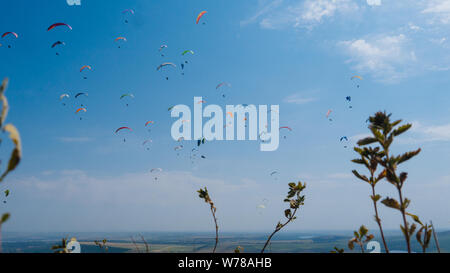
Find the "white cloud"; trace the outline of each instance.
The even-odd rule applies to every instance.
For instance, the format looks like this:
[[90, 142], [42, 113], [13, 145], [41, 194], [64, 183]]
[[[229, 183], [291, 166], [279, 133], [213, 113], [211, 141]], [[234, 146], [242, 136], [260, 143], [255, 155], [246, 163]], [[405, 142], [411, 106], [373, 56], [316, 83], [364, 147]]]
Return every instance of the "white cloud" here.
[[425, 14], [430, 14], [434, 16], [433, 21], [434, 22], [439, 22], [445, 24], [446, 24], [450, 23], [450, 0], [435, 0], [431, 1], [428, 1], [427, 7], [421, 12]]
[[337, 44], [344, 48], [346, 54], [350, 56], [348, 63], [353, 64], [353, 69], [354, 69], [361, 73], [371, 73], [376, 79], [387, 82], [394, 82], [407, 76], [408, 76], [408, 68], [416, 61], [416, 57], [414, 51], [407, 48], [407, 39], [405, 35], [402, 34], [394, 36], [381, 36], [340, 42]]
[[304, 97], [299, 94], [295, 94], [287, 97], [283, 100], [285, 103], [298, 104], [304, 104], [315, 101], [318, 99], [311, 97]]
[[422, 123], [418, 122], [413, 122], [413, 126], [411, 130], [413, 132], [417, 134], [418, 136], [414, 138], [415, 142], [421, 142], [442, 141], [450, 141], [450, 124], [436, 125], [423, 125]]
[[261, 9], [254, 15], [248, 19], [241, 22], [241, 25], [257, 21], [258, 19], [263, 18], [258, 22], [262, 28], [273, 29], [288, 27], [303, 27], [310, 28], [317, 24], [321, 23], [326, 19], [334, 16], [339, 13], [357, 12], [358, 6], [351, 0], [307, 0], [302, 2], [294, 1], [288, 1], [285, 5], [281, 6], [281, 1], [275, 1]]
[[283, 3], [283, 0], [275, 0], [269, 3], [270, 4], [265, 5], [261, 8], [253, 15], [250, 18], [243, 20], [240, 22], [241, 26], [247, 25], [248, 24], [253, 23], [259, 19], [262, 16], [273, 10], [279, 6]]
[[368, 5], [373, 6], [380, 6], [381, 4], [381, 0], [368, 0], [366, 1]]

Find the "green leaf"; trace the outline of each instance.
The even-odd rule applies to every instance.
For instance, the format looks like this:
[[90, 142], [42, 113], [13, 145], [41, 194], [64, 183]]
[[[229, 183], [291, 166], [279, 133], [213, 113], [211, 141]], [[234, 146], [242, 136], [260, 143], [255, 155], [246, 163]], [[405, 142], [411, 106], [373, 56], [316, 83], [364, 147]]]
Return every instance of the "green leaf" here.
[[7, 169], [5, 171], [0, 178], [0, 182], [5, 178], [7, 174], [16, 168], [20, 161], [22, 156], [22, 151], [21, 144], [20, 135], [18, 131], [15, 126], [11, 124], [8, 124], [4, 127], [4, 131], [8, 132], [10, 138], [13, 142], [15, 144], [15, 148], [14, 148], [10, 158], [9, 161]]
[[360, 175], [356, 170], [352, 170], [352, 173], [358, 178], [366, 182], [370, 183], [368, 178], [364, 175]]
[[6, 214], [3, 214], [0, 220], [0, 224], [2, 224], [6, 222], [10, 217], [10, 214], [8, 213], [4, 213]]
[[405, 132], [411, 128], [412, 126], [411, 124], [408, 124], [401, 126], [396, 129], [392, 132], [392, 135], [397, 136]]
[[373, 137], [367, 137], [365, 138], [360, 140], [356, 143], [360, 146], [363, 146], [371, 144], [377, 142], [377, 139]]
[[385, 199], [381, 201], [381, 203], [388, 207], [395, 209], [400, 210], [400, 205], [398, 201], [392, 198], [387, 197], [386, 199], [385, 197]]

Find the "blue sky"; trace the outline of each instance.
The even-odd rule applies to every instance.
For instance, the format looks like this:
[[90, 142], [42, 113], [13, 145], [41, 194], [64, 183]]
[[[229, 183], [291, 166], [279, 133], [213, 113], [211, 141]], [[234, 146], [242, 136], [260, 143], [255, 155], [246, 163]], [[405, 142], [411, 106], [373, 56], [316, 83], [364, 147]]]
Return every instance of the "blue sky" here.
[[[22, 136], [24, 155], [20, 166], [1, 187], [11, 189], [11, 195], [0, 210], [12, 212], [12, 219], [4, 229], [8, 231], [110, 231], [209, 230], [212, 225], [207, 205], [197, 198], [196, 189], [207, 186], [218, 208], [219, 223], [224, 230], [269, 230], [282, 216], [288, 181], [307, 181], [307, 200], [300, 217], [289, 230], [334, 229], [352, 229], [362, 224], [375, 228], [368, 187], [352, 176], [354, 153], [351, 148], [357, 139], [367, 134], [365, 119], [378, 110], [385, 110], [414, 124], [413, 129], [399, 139], [394, 151], [401, 152], [422, 146], [423, 152], [405, 166], [410, 175], [405, 190], [412, 203], [411, 209], [441, 228], [450, 227], [447, 209], [450, 190], [450, 174], [447, 167], [450, 158], [449, 83], [450, 56], [449, 49], [450, 1], [317, 0], [231, 1], [114, 1], [82, 0], [82, 6], [68, 6], [65, 1], [31, 1], [19, 0], [1, 4], [7, 12], [0, 19], [0, 32], [15, 31], [20, 38], [2, 38], [0, 76], [11, 78], [7, 94], [11, 107], [8, 120], [17, 126]], [[200, 154], [207, 157], [192, 164], [188, 153], [195, 143], [184, 143], [185, 149], [178, 154], [172, 149], [179, 144], [171, 139], [170, 128], [173, 121], [167, 109], [176, 104], [193, 105], [193, 96], [202, 96], [209, 104], [280, 104], [280, 126], [291, 126], [294, 131], [281, 135], [279, 150], [272, 152], [259, 152], [259, 143], [250, 141], [210, 142], [200, 148]], [[401, 220], [395, 212], [382, 208], [381, 212], [386, 228], [396, 228]], [[56, 22], [65, 22], [73, 27], [72, 32], [63, 27], [47, 32], [47, 27]], [[385, 183], [379, 189], [382, 196], [396, 196], [393, 188]], [[157, 71], [155, 67], [164, 62], [174, 62], [178, 68]], [[233, 86], [216, 92], [215, 85], [226, 80]], [[80, 120], [75, 111], [82, 103], [87, 109]], [[133, 127], [133, 132], [113, 133], [120, 126]], [[118, 99], [123, 93], [133, 93], [136, 98], [126, 101]], [[128, 39], [119, 49], [114, 39], [120, 35]], [[64, 107], [58, 99], [62, 93], [71, 94]], [[55, 50], [49, 47], [58, 39], [67, 44]], [[195, 24], [196, 15], [203, 10], [207, 11], [200, 24]], [[154, 168], [163, 168], [156, 182], [150, 170]], [[341, 136], [349, 136], [348, 148], [338, 141]], [[360, 87], [349, 78], [354, 75], [361, 75]], [[122, 10], [135, 9], [135, 15], [124, 17]], [[155, 121], [150, 131], [143, 126], [148, 119]], [[146, 139], [153, 139], [148, 151], [141, 143]], [[91, 65], [92, 71], [78, 72], [82, 65]], [[331, 123], [324, 116], [329, 109], [333, 109]], [[183, 50], [193, 50], [195, 55], [182, 57]], [[189, 61], [182, 76], [179, 63]], [[74, 98], [78, 92], [87, 92], [90, 96]], [[166, 44], [163, 58], [158, 50], [162, 44]], [[352, 96], [351, 110], [345, 96]], [[276, 178], [269, 175], [274, 170], [280, 172]], [[5, 145], [2, 152], [6, 155], [10, 146]], [[266, 209], [256, 209], [265, 201]]]

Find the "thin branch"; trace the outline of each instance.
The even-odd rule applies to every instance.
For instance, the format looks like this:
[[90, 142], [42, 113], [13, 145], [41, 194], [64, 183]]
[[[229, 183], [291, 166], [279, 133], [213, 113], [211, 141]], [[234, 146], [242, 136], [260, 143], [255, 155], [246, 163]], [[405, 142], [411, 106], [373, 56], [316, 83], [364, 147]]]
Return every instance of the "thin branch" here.
[[268, 238], [262, 250], [261, 249], [261, 253], [265, 253], [264, 252], [267, 246], [270, 242], [273, 236], [289, 223], [294, 219], [295, 219], [295, 215], [297, 211], [297, 209], [295, 209], [291, 217], [283, 224], [278, 224], [274, 231], [272, 233]]
[[146, 249], [146, 253], [150, 253], [150, 251], [149, 246], [147, 242], [143, 236], [142, 233], [140, 236], [145, 245]]
[[441, 253], [440, 248], [438, 241], [437, 235], [435, 231], [435, 228], [432, 222], [433, 221], [430, 221], [433, 233], [433, 235], [436, 246], [438, 253]]

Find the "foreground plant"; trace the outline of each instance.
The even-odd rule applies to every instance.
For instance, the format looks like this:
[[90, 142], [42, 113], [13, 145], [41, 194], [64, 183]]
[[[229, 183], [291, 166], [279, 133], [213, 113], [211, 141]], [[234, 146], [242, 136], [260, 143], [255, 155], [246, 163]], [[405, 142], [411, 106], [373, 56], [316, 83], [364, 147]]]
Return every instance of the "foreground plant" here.
[[284, 201], [285, 202], [289, 203], [289, 208], [284, 211], [285, 218], [288, 219], [284, 223], [278, 222], [275, 229], [272, 233], [268, 238], [264, 246], [260, 252], [263, 253], [270, 242], [273, 236], [288, 224], [292, 221], [296, 219], [296, 214], [300, 206], [304, 205], [305, 196], [300, 193], [306, 188], [306, 184], [299, 182], [297, 184], [292, 182], [288, 184], [289, 186], [289, 191]]
[[95, 245], [99, 247], [100, 249], [106, 251], [104, 252], [108, 252], [107, 239], [103, 239], [102, 241], [98, 241], [96, 240], [94, 241]]
[[370, 241], [374, 238], [374, 235], [372, 234], [368, 234], [369, 231], [363, 224], [359, 229], [358, 231], [354, 231], [354, 237], [348, 241], [348, 248], [351, 250], [353, 250], [355, 245], [356, 244], [360, 246], [362, 254], [363, 252], [364, 254], [364, 245]]
[[[13, 124], [4, 124], [9, 110], [8, 100], [4, 94], [7, 88], [8, 84], [8, 78], [4, 79], [0, 88], [0, 99], [2, 106], [0, 114], [0, 129], [4, 132], [9, 133], [9, 138], [14, 142], [14, 148], [10, 156], [8, 164], [4, 172], [0, 176], [0, 184], [4, 181], [5, 177], [18, 166], [22, 156], [22, 152], [20, 136], [19, 132]], [[0, 253], [2, 252], [2, 248], [1, 233], [1, 227], [10, 217], [10, 213], [4, 213], [0, 215]], [[9, 195], [9, 190], [5, 190], [5, 196]], [[0, 141], [1, 144], [1, 138]]]
[[421, 152], [420, 148], [414, 151], [407, 152], [401, 155], [392, 155], [390, 149], [395, 137], [399, 136], [407, 131], [411, 128], [412, 124], [399, 125], [403, 120], [390, 121], [391, 114], [386, 114], [386, 112], [377, 112], [375, 115], [369, 118], [370, 123], [369, 128], [373, 136], [371, 136], [358, 141], [358, 146], [365, 146], [376, 143], [380, 145], [380, 154], [376, 159], [377, 163], [384, 167], [385, 177], [388, 182], [396, 187], [398, 194], [398, 200], [388, 197], [381, 201], [385, 206], [399, 211], [402, 217], [403, 223], [400, 227], [405, 238], [408, 252], [411, 253], [411, 246], [410, 239], [413, 234], [416, 227], [413, 223], [411, 227], [407, 221], [407, 214], [414, 218], [418, 216], [407, 213], [407, 209], [410, 203], [410, 200], [404, 197], [402, 190], [408, 174], [405, 172], [398, 173], [398, 166], [403, 163], [409, 160]]
[[66, 238], [62, 238], [61, 243], [61, 244], [54, 245], [50, 248], [55, 251], [53, 252], [55, 253], [69, 253], [68, 248], [67, 250], [67, 245], [68, 241], [67, 236]]
[[383, 151], [380, 151], [380, 147], [367, 147], [361, 148], [355, 147], [354, 149], [360, 156], [360, 158], [351, 161], [355, 163], [364, 165], [368, 169], [369, 173], [369, 177], [362, 175], [355, 170], [351, 171], [356, 177], [370, 185], [372, 190], [372, 194], [370, 197], [373, 203], [375, 214], [374, 218], [378, 225], [383, 244], [385, 249], [386, 253], [390, 253], [385, 239], [380, 217], [379, 216], [377, 204], [381, 197], [380, 195], [376, 193], [375, 187], [378, 182], [385, 178], [386, 174], [384, 170], [377, 175], [376, 173], [379, 163], [378, 163], [384, 155], [385, 155]]
[[199, 197], [204, 200], [204, 201], [210, 205], [210, 209], [214, 220], [215, 226], [216, 235], [215, 240], [215, 245], [213, 251], [213, 253], [215, 253], [218, 243], [219, 239], [218, 234], [219, 227], [218, 226], [217, 219], [215, 214], [216, 212], [216, 208], [209, 195], [207, 188], [206, 187], [203, 189], [201, 189], [197, 191], [199, 193]]

